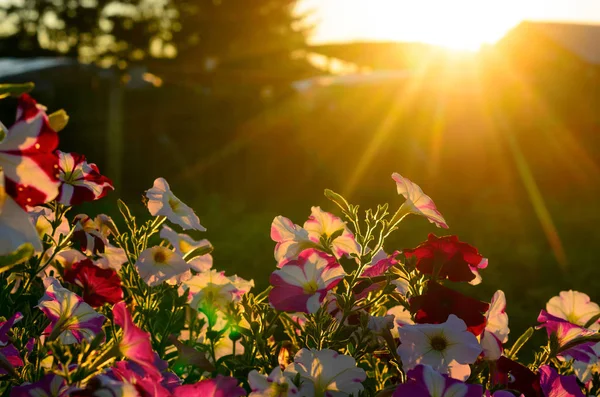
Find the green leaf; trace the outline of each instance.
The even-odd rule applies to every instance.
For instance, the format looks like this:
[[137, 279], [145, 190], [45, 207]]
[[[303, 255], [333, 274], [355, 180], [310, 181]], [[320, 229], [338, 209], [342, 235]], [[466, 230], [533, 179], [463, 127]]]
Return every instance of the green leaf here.
[[598, 313], [598, 314], [594, 316], [587, 321], [584, 326], [584, 328], [588, 328], [590, 327], [600, 319], [600, 313]]
[[0, 100], [9, 96], [18, 96], [24, 93], [30, 92], [34, 87], [34, 83], [28, 82], [29, 83], [17, 84], [0, 84]]
[[534, 328], [530, 327], [517, 339], [507, 354], [506, 353], [507, 358], [514, 360], [517, 356], [517, 354], [520, 350], [527, 342], [532, 336], [534, 332]]
[[23, 243], [17, 250], [10, 254], [4, 256], [0, 256], [0, 274], [8, 270], [17, 265], [26, 261], [32, 257], [34, 253], [34, 246], [30, 243]]

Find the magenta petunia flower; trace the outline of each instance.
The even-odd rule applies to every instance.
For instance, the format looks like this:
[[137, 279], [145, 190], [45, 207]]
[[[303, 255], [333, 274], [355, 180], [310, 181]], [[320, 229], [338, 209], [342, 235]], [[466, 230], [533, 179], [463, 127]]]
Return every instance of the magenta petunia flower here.
[[49, 202], [57, 196], [59, 187], [58, 174], [58, 158], [54, 152], [58, 144], [58, 135], [50, 126], [48, 117], [45, 112], [45, 108], [27, 94], [22, 94], [18, 102], [16, 122], [7, 130], [0, 122], [0, 129], [5, 137], [0, 142], [0, 166], [4, 171], [6, 179], [6, 191], [22, 208], [31, 207]]
[[67, 397], [69, 389], [65, 380], [65, 379], [52, 373], [47, 374], [38, 381], [30, 384], [25, 384], [12, 388], [10, 396], [13, 397]]
[[577, 382], [577, 378], [573, 375], [565, 376], [563, 375], [559, 375], [555, 369], [547, 365], [544, 365], [539, 368], [540, 380], [540, 386], [546, 397], [583, 397], [585, 396]]
[[51, 322], [44, 332], [47, 335], [58, 338], [62, 343], [67, 344], [79, 343], [84, 339], [90, 341], [100, 332], [105, 319], [106, 318], [93, 310], [91, 306], [84, 302], [81, 297], [61, 286], [57, 280], [52, 278], [47, 278], [45, 281], [47, 288], [45, 293], [38, 303], [37, 307], [41, 309]]
[[74, 153], [65, 153], [58, 150], [57, 153], [59, 159], [58, 170], [59, 168], [60, 191], [57, 200], [61, 204], [69, 206], [76, 205], [86, 201], [93, 201], [104, 197], [110, 190], [114, 190], [111, 180], [106, 177], [101, 175], [96, 164], [86, 162], [85, 156]]
[[[554, 337], [558, 340], [559, 347], [563, 347], [577, 338], [596, 334], [596, 332], [571, 323], [561, 318], [552, 315], [542, 310], [538, 317], [538, 322], [542, 323], [537, 328], [545, 328], [549, 338]], [[567, 359], [571, 358], [581, 362], [587, 362], [597, 361], [598, 357], [594, 349], [595, 342], [590, 341], [577, 344], [567, 349], [560, 352], [557, 356]]]
[[246, 392], [242, 387], [238, 386], [238, 380], [234, 378], [217, 375], [217, 377], [212, 379], [206, 379], [197, 383], [189, 385], [183, 385], [176, 388], [173, 393], [173, 397], [195, 397], [199, 396], [206, 397], [239, 397], [246, 396]]
[[419, 397], [481, 397], [483, 394], [483, 389], [481, 385], [467, 384], [437, 372], [433, 368], [428, 365], [419, 365], [407, 372], [407, 381], [396, 388], [392, 397], [400, 397], [404, 396]]
[[155, 358], [151, 343], [150, 334], [137, 327], [133, 322], [131, 315], [124, 302], [118, 302], [113, 308], [113, 312], [114, 322], [123, 329], [123, 338], [119, 344], [119, 348], [122, 355], [141, 366], [148, 375], [159, 380], [162, 376], [160, 372], [154, 365]]
[[425, 217], [432, 223], [436, 224], [438, 227], [447, 229], [448, 227], [442, 215], [437, 209], [432, 199], [422, 191], [420, 187], [407, 178], [403, 177], [397, 173], [392, 173], [392, 179], [396, 182], [398, 194], [404, 195], [406, 200], [402, 205], [400, 212], [404, 209], [405, 213], [411, 213]]
[[94, 307], [99, 307], [106, 303], [115, 304], [123, 299], [123, 292], [121, 288], [121, 280], [115, 271], [111, 269], [102, 269], [94, 264], [90, 259], [87, 259], [74, 263], [70, 268], [65, 270], [64, 275], [65, 281], [80, 286], [83, 290], [82, 296], [84, 301]]
[[[4, 356], [5, 362], [9, 365], [8, 369], [20, 367], [24, 365], [19, 352], [13, 344], [9, 344], [9, 333], [14, 324], [21, 320], [24, 316], [19, 312], [17, 312], [9, 319], [0, 323], [0, 356]], [[0, 375], [4, 375], [8, 373], [8, 371], [0, 365]]]
[[277, 310], [293, 312], [313, 313], [318, 310], [328, 291], [334, 288], [347, 274], [335, 259], [335, 258], [314, 249], [302, 251], [297, 260], [287, 261], [282, 268], [273, 272], [270, 277], [270, 284], [274, 287], [269, 294], [269, 300], [272, 306]]

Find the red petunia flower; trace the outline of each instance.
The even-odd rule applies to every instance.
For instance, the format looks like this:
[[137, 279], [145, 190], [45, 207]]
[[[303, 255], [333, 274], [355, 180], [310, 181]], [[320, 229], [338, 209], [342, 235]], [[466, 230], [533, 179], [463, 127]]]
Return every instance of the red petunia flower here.
[[65, 271], [64, 277], [65, 281], [78, 285], [83, 289], [82, 297], [84, 301], [93, 307], [97, 307], [101, 306], [105, 303], [114, 304], [123, 300], [123, 292], [121, 288], [121, 281], [116, 272], [112, 269], [103, 269], [97, 266], [89, 259], [85, 259], [74, 264]]
[[450, 236], [438, 237], [433, 234], [429, 234], [428, 240], [417, 247], [413, 249], [405, 249], [403, 252], [407, 259], [416, 258], [416, 267], [421, 273], [433, 275], [438, 279], [448, 279], [455, 282], [470, 282], [477, 285], [481, 280], [477, 270], [487, 267], [487, 259], [483, 258], [478, 252], [476, 248], [466, 243], [459, 241], [457, 236]]
[[489, 308], [489, 304], [464, 295], [458, 292], [443, 286], [430, 280], [427, 285], [427, 292], [423, 295], [414, 297], [410, 299], [411, 311], [416, 312], [415, 319], [415, 323], [428, 324], [437, 324], [446, 322], [450, 314], [454, 314], [465, 322], [470, 332], [477, 336], [481, 334], [485, 328], [487, 320], [483, 313], [487, 312]]
[[492, 386], [502, 385], [509, 389], [517, 391], [528, 397], [541, 397], [543, 396], [540, 385], [540, 377], [536, 374], [526, 367], [502, 355], [496, 363], [495, 369], [492, 374]]
[[19, 97], [16, 122], [7, 130], [0, 122], [0, 132], [4, 137], [0, 141], [0, 166], [4, 171], [6, 179], [6, 191], [22, 208], [31, 207], [49, 202], [58, 195], [58, 158], [54, 152], [58, 144], [58, 134], [51, 128], [48, 117], [45, 112], [45, 108], [28, 95], [24, 94]]
[[101, 175], [96, 164], [86, 162], [85, 156], [75, 153], [65, 153], [57, 150], [59, 161], [58, 168], [59, 170], [60, 190], [57, 201], [64, 205], [70, 206], [79, 204], [85, 201], [93, 201], [104, 197], [110, 190], [114, 190], [112, 181], [105, 176]]

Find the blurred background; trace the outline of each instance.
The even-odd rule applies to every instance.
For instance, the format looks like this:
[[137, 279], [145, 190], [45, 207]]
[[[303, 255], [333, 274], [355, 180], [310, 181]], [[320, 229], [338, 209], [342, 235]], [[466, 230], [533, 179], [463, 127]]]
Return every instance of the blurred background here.
[[[563, 289], [578, 289], [600, 301], [600, 209], [600, 25], [600, 5], [596, 0], [457, 1], [349, 0], [0, 0], [0, 82], [36, 82], [34, 96], [51, 110], [66, 108], [72, 119], [61, 135], [60, 150], [82, 152], [116, 183], [117, 190], [99, 202], [74, 211], [116, 215], [116, 198], [124, 198], [140, 216], [147, 217], [140, 198], [156, 177], [166, 177], [176, 195], [195, 209], [208, 232], [194, 237], [208, 238], [215, 246], [215, 267], [256, 281], [262, 289], [275, 265], [269, 231], [272, 218], [281, 214], [302, 225], [314, 204], [334, 212], [322, 191], [329, 187], [365, 208], [388, 201], [393, 212], [404, 200], [397, 196], [391, 174], [396, 171], [416, 182], [433, 198], [451, 227], [446, 233], [418, 217], [408, 218], [386, 247], [388, 251], [417, 246], [431, 231], [439, 235], [450, 233], [477, 247], [491, 261], [482, 285], [468, 291], [486, 301], [497, 288], [505, 290], [514, 336], [534, 321], [547, 300]], [[6, 101], [0, 112], [2, 122], [12, 123], [15, 102]]]

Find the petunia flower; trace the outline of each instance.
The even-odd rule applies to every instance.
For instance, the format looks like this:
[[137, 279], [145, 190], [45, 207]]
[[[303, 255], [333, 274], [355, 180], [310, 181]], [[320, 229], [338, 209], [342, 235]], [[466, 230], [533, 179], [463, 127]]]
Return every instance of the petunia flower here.
[[486, 324], [486, 317], [482, 314], [489, 310], [489, 304], [464, 295], [458, 292], [429, 280], [425, 294], [414, 297], [410, 299], [411, 311], [415, 312], [415, 323], [422, 323], [437, 324], [445, 322], [449, 315], [453, 314], [460, 318], [467, 324], [468, 330], [477, 336], [481, 334], [485, 328]]
[[299, 396], [298, 388], [293, 384], [292, 380], [284, 375], [280, 367], [275, 367], [268, 376], [260, 374], [258, 371], [254, 370], [248, 374], [248, 382], [251, 388], [251, 392], [248, 397], [278, 397]]
[[427, 324], [405, 325], [398, 329], [401, 343], [397, 351], [402, 360], [404, 370], [410, 370], [420, 364], [430, 365], [435, 370], [443, 374], [447, 374], [456, 379], [463, 380], [467, 379], [470, 373], [470, 368], [468, 364], [474, 363], [481, 352], [481, 348], [475, 336], [467, 330], [465, 322], [451, 313], [445, 323], [439, 324]]
[[598, 357], [593, 348], [596, 342], [590, 341], [577, 344], [573, 346], [567, 347], [569, 343], [574, 341], [578, 338], [596, 334], [596, 332], [571, 323], [561, 318], [552, 315], [543, 310], [538, 315], [538, 320], [541, 324], [536, 328], [546, 328], [547, 334], [549, 338], [555, 338], [561, 351], [556, 356], [567, 359], [573, 359], [578, 361], [587, 362], [597, 361]]
[[156, 397], [171, 396], [172, 391], [181, 384], [180, 379], [173, 373], [167, 372], [168, 364], [162, 360], [155, 353], [153, 368], [159, 372], [160, 377], [156, 377], [156, 373], [148, 373], [143, 367], [132, 361], [121, 361], [117, 362], [105, 372], [106, 376], [127, 385], [133, 386], [136, 392], [133, 396]]
[[97, 266], [89, 259], [85, 259], [76, 263], [63, 273], [65, 281], [78, 285], [83, 289], [82, 299], [93, 307], [99, 307], [106, 303], [115, 304], [123, 299], [123, 292], [121, 288], [121, 280], [115, 271], [111, 269], [102, 269]]
[[407, 381], [396, 388], [392, 397], [401, 397], [405, 396], [418, 397], [481, 397], [483, 394], [483, 389], [481, 385], [467, 384], [437, 372], [433, 368], [428, 365], [419, 365], [407, 372]]
[[293, 379], [298, 373], [302, 383], [300, 387], [300, 391], [301, 395], [316, 396], [330, 395], [335, 396], [343, 396], [358, 395], [363, 389], [362, 383], [366, 378], [366, 374], [364, 370], [356, 366], [356, 362], [353, 357], [341, 354], [331, 349], [316, 350], [304, 348], [297, 352], [292, 363], [285, 368], [284, 375]]
[[[546, 305], [546, 311], [553, 316], [567, 320], [569, 322], [583, 327], [593, 317], [600, 315], [600, 306], [590, 300], [589, 295], [576, 291], [570, 290], [560, 292], [559, 296], [551, 298]], [[600, 319], [597, 319], [588, 329], [596, 330], [600, 330]]]
[[51, 322], [44, 332], [45, 334], [49, 334], [50, 339], [58, 338], [64, 344], [69, 344], [78, 343], [85, 339], [91, 341], [101, 330], [105, 317], [94, 311], [92, 307], [83, 301], [79, 296], [65, 288], [63, 288], [57, 280], [52, 278], [49, 278], [44, 281], [47, 286], [45, 294], [40, 300], [37, 307], [41, 309]]
[[[589, 362], [583, 361], [574, 360], [573, 365], [573, 370], [578, 379], [587, 387], [591, 385], [594, 375], [600, 373], [600, 359], [596, 360], [590, 360]], [[600, 357], [600, 343], [596, 343], [592, 348], [597, 357]]]
[[239, 302], [241, 296], [238, 289], [231, 278], [226, 276], [224, 272], [219, 272], [213, 269], [200, 273], [183, 282], [184, 288], [189, 288], [190, 300], [190, 307], [197, 309], [201, 309], [205, 307], [224, 309], [230, 302]]
[[128, 261], [128, 258], [126, 253], [122, 248], [114, 246], [110, 244], [105, 244], [104, 252], [98, 253], [98, 257], [94, 264], [103, 269], [111, 269], [116, 271], [120, 271], [122, 265]]
[[152, 216], [164, 216], [170, 221], [180, 226], [185, 230], [193, 229], [201, 231], [207, 231], [200, 223], [199, 219], [192, 209], [175, 196], [171, 191], [167, 181], [163, 178], [157, 178], [154, 182], [153, 187], [145, 192], [148, 199], [147, 207]]
[[62, 217], [61, 222], [53, 233], [53, 230], [51, 222], [55, 222], [55, 215], [53, 211], [46, 207], [40, 206], [36, 206], [29, 211], [32, 221], [35, 226], [41, 239], [46, 235], [51, 236], [54, 241], [57, 242], [61, 235], [66, 236], [70, 231], [69, 223], [66, 217]]
[[116, 380], [108, 375], [101, 374], [94, 377], [89, 381], [88, 381], [84, 390], [75, 391], [69, 394], [70, 397], [103, 397], [107, 396], [114, 397], [138, 397], [139, 395], [136, 385], [125, 381]]
[[277, 242], [274, 253], [275, 258], [278, 264], [283, 264], [286, 260], [296, 259], [301, 252], [309, 248], [316, 248], [320, 245], [312, 241], [309, 236], [308, 231], [300, 226], [295, 224], [289, 219], [282, 216], [276, 216], [272, 222], [270, 235], [272, 240]]
[[183, 385], [176, 388], [173, 393], [173, 397], [195, 397], [199, 396], [206, 397], [239, 397], [246, 396], [246, 392], [242, 387], [238, 386], [238, 380], [234, 378], [217, 375], [217, 378], [206, 379], [194, 384]]
[[[0, 323], [0, 375], [4, 375], [15, 370], [13, 369], [24, 365], [23, 361], [19, 352], [14, 345], [9, 343], [9, 333], [14, 324], [20, 321], [24, 316], [19, 312], [17, 312], [9, 319]], [[8, 368], [3, 368], [4, 366], [8, 366]]]
[[[160, 233], [160, 237], [167, 240], [173, 247], [176, 253], [186, 258], [188, 254], [193, 254], [194, 251], [202, 249], [210, 249], [212, 246], [209, 241], [205, 239], [197, 241], [185, 234], [179, 234], [169, 227], [164, 224]], [[204, 272], [211, 268], [213, 263], [213, 259], [209, 252], [203, 255], [196, 256], [188, 262], [191, 268], [197, 272]]]
[[11, 391], [11, 397], [67, 397], [69, 394], [69, 388], [64, 378], [61, 377], [52, 373], [50, 373], [43, 376], [39, 381], [29, 384], [24, 384], [20, 386], [13, 387]]
[[181, 256], [165, 247], [159, 246], [155, 246], [142, 251], [135, 264], [141, 278], [150, 286], [156, 286], [167, 280], [182, 274], [189, 269], [189, 265], [185, 262]]
[[160, 379], [162, 376], [154, 364], [155, 358], [152, 348], [150, 334], [142, 330], [134, 324], [131, 315], [124, 302], [119, 302], [113, 306], [113, 312], [114, 322], [123, 329], [123, 335], [122, 339], [119, 343], [119, 349], [122, 355], [139, 365], [150, 376], [155, 379]]
[[81, 251], [89, 255], [96, 255], [105, 251], [105, 248], [108, 243], [108, 235], [103, 234], [100, 227], [95, 220], [84, 214], [79, 214], [74, 217], [73, 221], [74, 229], [72, 237], [72, 240], [78, 243]]
[[[387, 314], [394, 316], [394, 322], [397, 327], [400, 327], [406, 325], [415, 325], [414, 321], [412, 320], [412, 316], [409, 310], [407, 310], [403, 305], [398, 305], [388, 309]], [[394, 333], [394, 330], [391, 332]]]
[[476, 248], [466, 243], [459, 241], [457, 236], [450, 236], [438, 237], [433, 234], [428, 234], [428, 240], [417, 247], [413, 249], [405, 249], [403, 252], [407, 259], [416, 259], [416, 267], [421, 273], [433, 276], [434, 279], [448, 279], [455, 282], [469, 282], [472, 284], [478, 284], [482, 281], [477, 270], [487, 267], [487, 260], [480, 255]]
[[507, 342], [510, 330], [508, 326], [508, 316], [505, 311], [506, 305], [506, 299], [503, 291], [499, 290], [493, 295], [489, 310], [484, 314], [487, 320], [485, 329], [481, 336], [480, 342], [483, 350], [483, 355], [485, 359], [495, 361], [502, 355], [503, 349], [503, 344]]
[[355, 294], [355, 299], [361, 299], [367, 296], [370, 292], [377, 291], [385, 287], [386, 280], [374, 282], [370, 279], [377, 277], [384, 276], [388, 271], [391, 268], [399, 262], [395, 257], [400, 253], [397, 251], [388, 256], [383, 249], [372, 257], [371, 262], [366, 266], [361, 275], [362, 278], [370, 278], [368, 280], [364, 280], [354, 287], [353, 291]]
[[543, 397], [539, 382], [539, 377], [528, 368], [515, 361], [511, 360], [504, 356], [501, 356], [496, 362], [491, 375], [491, 381], [493, 386], [503, 386], [506, 388], [517, 391], [528, 397]]
[[274, 271], [270, 277], [270, 283], [273, 287], [269, 294], [269, 300], [272, 306], [277, 310], [294, 312], [313, 313], [318, 310], [328, 291], [333, 289], [346, 275], [342, 267], [336, 262], [335, 258], [314, 249], [302, 251], [297, 260], [287, 261], [282, 268]]
[[424, 193], [420, 187], [408, 179], [403, 177], [397, 173], [392, 173], [392, 179], [396, 182], [398, 194], [404, 195], [406, 200], [402, 205], [398, 212], [403, 213], [411, 213], [425, 217], [432, 223], [436, 224], [436, 226], [447, 229], [448, 227], [442, 215], [437, 209], [432, 199]]
[[32, 245], [36, 253], [41, 253], [43, 250], [43, 246], [37, 231], [28, 214], [9, 196], [5, 193], [3, 183], [3, 174], [0, 169], [0, 236], [3, 236], [0, 240], [0, 256], [10, 255], [23, 245], [28, 243]]
[[105, 196], [111, 190], [115, 190], [111, 180], [100, 174], [98, 168], [95, 164], [87, 162], [85, 156], [75, 153], [66, 153], [59, 150], [57, 152], [59, 159], [58, 170], [59, 168], [60, 191], [56, 201], [62, 204], [68, 206], [78, 205], [86, 201], [92, 201], [97, 200]]
[[312, 207], [310, 217], [304, 224], [304, 228], [308, 233], [309, 239], [316, 243], [323, 241], [328, 242], [328, 247], [338, 259], [345, 255], [355, 254], [359, 256], [360, 250], [360, 246], [356, 241], [351, 231], [347, 228], [346, 223], [339, 218], [332, 214], [324, 211], [319, 207]]
[[6, 191], [21, 208], [31, 207], [49, 202], [57, 196], [59, 184], [58, 177], [58, 157], [53, 153], [58, 144], [58, 135], [51, 127], [43, 106], [38, 104], [27, 94], [22, 94], [18, 101], [16, 122], [7, 130], [0, 122], [0, 129], [5, 137], [0, 141], [0, 167], [4, 170], [6, 181]]
[[555, 369], [547, 365], [544, 365], [539, 368], [540, 378], [540, 385], [545, 397], [585, 397], [580, 388], [577, 382], [577, 378], [573, 375], [566, 376], [564, 375], [559, 375]]

